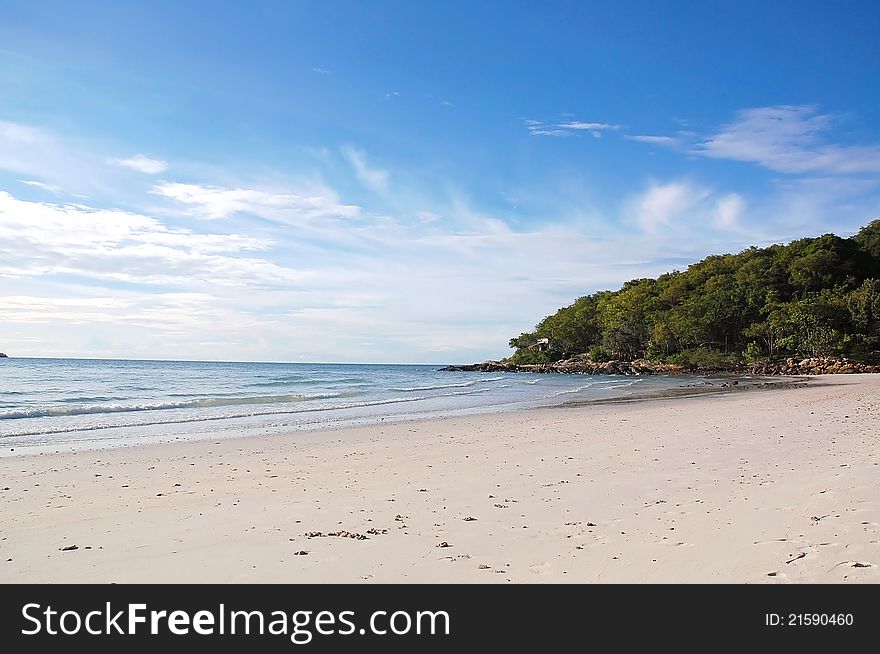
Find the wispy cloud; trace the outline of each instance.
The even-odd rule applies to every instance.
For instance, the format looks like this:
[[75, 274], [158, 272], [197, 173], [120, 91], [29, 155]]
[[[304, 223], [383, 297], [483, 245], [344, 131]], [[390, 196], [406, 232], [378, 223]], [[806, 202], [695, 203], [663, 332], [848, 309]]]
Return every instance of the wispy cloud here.
[[19, 183], [30, 186], [42, 189], [56, 195], [60, 193], [61, 189], [59, 186], [48, 184], [40, 181], [34, 180], [21, 180], [20, 178]]
[[383, 194], [388, 192], [389, 178], [390, 176], [388, 171], [373, 167], [368, 164], [366, 154], [362, 151], [356, 148], [349, 146], [345, 146], [340, 149], [344, 155], [354, 169], [357, 179], [366, 187], [377, 193]]
[[651, 144], [670, 146], [674, 146], [680, 142], [680, 138], [661, 135], [625, 135], [624, 138], [629, 140]]
[[834, 141], [834, 129], [841, 117], [828, 113], [821, 113], [812, 105], [778, 105], [740, 110], [730, 123], [722, 125], [715, 133], [703, 135], [682, 131], [674, 135], [626, 135], [627, 139], [679, 149], [689, 154], [711, 158], [753, 163], [776, 172], [792, 174], [853, 175], [880, 173], [880, 143], [842, 143]]
[[589, 122], [577, 120], [570, 120], [555, 122], [547, 122], [531, 119], [523, 119], [523, 122], [530, 134], [537, 136], [554, 136], [559, 137], [570, 136], [584, 132], [588, 133], [597, 138], [601, 137], [602, 133], [609, 130], [618, 130], [621, 126], [608, 123], [600, 122]]
[[662, 227], [670, 226], [674, 221], [682, 222], [688, 218], [690, 213], [711, 195], [711, 191], [707, 188], [684, 182], [677, 181], [664, 184], [652, 183], [646, 191], [631, 202], [635, 221], [643, 230], [649, 233], [655, 233]]
[[69, 192], [73, 197], [96, 196], [122, 198], [131, 186], [133, 181], [128, 171], [134, 166], [156, 171], [159, 162], [145, 157], [146, 162], [134, 156], [126, 160], [126, 168], [100, 149], [42, 127], [0, 120], [0, 171], [10, 171], [20, 179], [43, 183], [49, 192]]
[[151, 189], [152, 194], [170, 199], [189, 207], [188, 214], [210, 219], [223, 219], [239, 213], [249, 214], [284, 224], [301, 224], [312, 220], [324, 218], [356, 218], [361, 214], [358, 206], [340, 204], [334, 193], [324, 189], [314, 193], [278, 193], [246, 188], [229, 188], [198, 184], [169, 182], [158, 184]]
[[789, 173], [855, 174], [880, 172], [880, 144], [847, 145], [830, 142], [827, 136], [836, 120], [835, 115], [818, 113], [815, 107], [783, 105], [740, 111], [733, 122], [723, 126], [720, 131], [697, 144], [693, 151], [708, 157], [727, 159], [756, 163], [774, 171]]
[[263, 251], [271, 246], [271, 241], [237, 234], [198, 234], [186, 229], [169, 227], [155, 218], [125, 211], [97, 209], [81, 205], [22, 201], [5, 192], [0, 192], [0, 277], [15, 278], [71, 274], [99, 280], [112, 280], [141, 285], [170, 284], [187, 287], [205, 285], [237, 286], [248, 284], [287, 284], [302, 281], [302, 274], [261, 259], [242, 256], [245, 252]]
[[44, 131], [34, 127], [18, 123], [7, 121], [0, 121], [0, 140], [13, 142], [30, 145], [46, 141], [49, 137]]
[[62, 176], [70, 180], [79, 175], [84, 167], [85, 158], [74, 153], [50, 133], [38, 127], [0, 120], [0, 169], [12, 171], [45, 179], [49, 178], [54, 181]]
[[110, 160], [115, 165], [124, 167], [141, 173], [153, 175], [161, 173], [167, 170], [168, 166], [166, 162], [162, 160], [151, 158], [139, 153], [131, 157], [122, 159], [120, 158]]
[[606, 123], [577, 121], [571, 121], [558, 124], [559, 128], [574, 130], [578, 130], [599, 131], [617, 129], [620, 127], [619, 126]]
[[328, 75], [332, 74], [332, 71], [330, 70], [319, 67], [313, 67], [312, 70], [315, 73], [322, 75]]
[[729, 193], [718, 200], [716, 205], [714, 218], [717, 225], [722, 228], [729, 229], [733, 228], [737, 226], [745, 208], [745, 201], [741, 196], [735, 193]]

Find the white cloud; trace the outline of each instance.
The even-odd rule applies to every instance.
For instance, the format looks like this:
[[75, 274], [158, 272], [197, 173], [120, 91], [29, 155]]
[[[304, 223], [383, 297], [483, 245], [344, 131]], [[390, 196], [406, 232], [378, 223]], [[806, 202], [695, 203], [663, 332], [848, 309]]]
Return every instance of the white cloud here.
[[122, 166], [141, 173], [153, 175], [163, 172], [168, 168], [167, 162], [157, 159], [152, 158], [140, 153], [126, 159], [112, 159], [111, 162], [115, 165]]
[[596, 122], [572, 121], [561, 123], [557, 126], [562, 129], [595, 131], [614, 130], [619, 129], [619, 126], [606, 123]]
[[295, 284], [307, 279], [308, 275], [261, 258], [242, 256], [244, 252], [264, 252], [272, 246], [272, 241], [234, 234], [199, 234], [185, 229], [168, 227], [154, 218], [126, 211], [97, 209], [81, 205], [44, 203], [19, 200], [0, 190], [0, 277], [15, 279], [70, 274], [97, 280], [113, 280], [142, 285], [174, 285], [186, 287], [205, 284], [223, 286]]
[[56, 195], [60, 193], [61, 190], [60, 187], [35, 180], [17, 180], [22, 184], [23, 184], [44, 190]]
[[52, 192], [50, 187], [73, 193], [75, 197], [94, 196], [122, 199], [131, 185], [131, 178], [104, 153], [43, 128], [0, 120], [0, 171], [11, 171], [22, 180], [37, 180]]
[[634, 200], [635, 219], [645, 232], [654, 233], [661, 227], [670, 225], [675, 220], [680, 222], [685, 219], [692, 210], [709, 197], [710, 193], [708, 189], [700, 187], [684, 182], [673, 182], [665, 184], [651, 184], [647, 191]]
[[718, 226], [726, 229], [730, 229], [737, 226], [745, 208], [745, 203], [742, 197], [735, 193], [729, 193], [718, 200], [716, 205], [715, 216], [715, 221]]
[[740, 111], [733, 122], [723, 126], [719, 132], [705, 139], [694, 147], [693, 152], [709, 157], [756, 163], [774, 171], [786, 173], [860, 174], [872, 174], [880, 172], [880, 144], [847, 145], [830, 142], [827, 137], [831, 131], [836, 117], [830, 114], [819, 114], [813, 106], [780, 105]]
[[369, 166], [364, 152], [350, 146], [346, 146], [341, 149], [343, 154], [352, 166], [359, 181], [366, 187], [377, 193], [383, 194], [388, 192], [389, 179], [390, 175], [387, 171]]
[[250, 214], [280, 223], [293, 224], [302, 224], [314, 219], [327, 218], [357, 218], [361, 208], [351, 205], [341, 205], [333, 192], [322, 189], [314, 193], [278, 193], [246, 188], [228, 188], [206, 185], [168, 182], [155, 185], [150, 193], [170, 199], [189, 207], [188, 213], [209, 219], [222, 219], [238, 213]]
[[318, 74], [324, 75], [328, 75], [332, 74], [332, 71], [319, 67], [314, 67], [313, 66], [312, 71]]
[[532, 119], [524, 119], [523, 122], [530, 134], [537, 136], [554, 136], [558, 137], [573, 136], [580, 132], [586, 131], [596, 138], [600, 138], [603, 131], [614, 130], [618, 130], [620, 126], [602, 122], [588, 122], [577, 120], [571, 120], [555, 123], [548, 123]]
[[681, 149], [689, 154], [712, 158], [753, 163], [773, 171], [790, 174], [855, 175], [880, 173], [880, 143], [843, 144], [832, 141], [834, 125], [840, 118], [832, 114], [820, 114], [815, 107], [807, 105], [779, 105], [740, 110], [733, 121], [722, 126], [716, 133], [706, 136], [683, 130], [674, 135], [626, 135], [629, 140]]
[[674, 137], [659, 135], [626, 135], [625, 138], [629, 140], [651, 144], [670, 146], [676, 145], [680, 140]]

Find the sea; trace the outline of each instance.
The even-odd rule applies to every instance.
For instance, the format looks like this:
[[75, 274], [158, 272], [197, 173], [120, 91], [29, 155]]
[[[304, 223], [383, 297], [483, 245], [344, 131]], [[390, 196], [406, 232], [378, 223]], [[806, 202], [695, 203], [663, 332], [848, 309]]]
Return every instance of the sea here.
[[28, 453], [69, 451], [161, 442], [284, 433], [401, 420], [515, 410], [589, 400], [619, 398], [682, 386], [690, 380], [680, 377], [641, 377], [516, 373], [451, 372], [440, 370], [441, 365], [384, 365], [58, 359], [45, 358], [0, 358], [0, 457]]

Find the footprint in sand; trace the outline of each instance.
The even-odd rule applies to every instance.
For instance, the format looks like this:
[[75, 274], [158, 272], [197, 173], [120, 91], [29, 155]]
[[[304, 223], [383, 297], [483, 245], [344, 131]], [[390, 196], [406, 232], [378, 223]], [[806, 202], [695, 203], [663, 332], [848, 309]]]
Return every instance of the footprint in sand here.
[[543, 575], [548, 573], [551, 566], [548, 562], [542, 562], [529, 565], [529, 571], [535, 574]]
[[785, 542], [789, 542], [789, 539], [785, 538], [778, 538], [776, 539], [772, 539], [759, 541], [755, 541], [754, 544], [757, 545], [771, 544]]
[[834, 568], [845, 566], [849, 568], [861, 569], [872, 568], [877, 568], [877, 564], [871, 562], [861, 561], [847, 561], [837, 564]]

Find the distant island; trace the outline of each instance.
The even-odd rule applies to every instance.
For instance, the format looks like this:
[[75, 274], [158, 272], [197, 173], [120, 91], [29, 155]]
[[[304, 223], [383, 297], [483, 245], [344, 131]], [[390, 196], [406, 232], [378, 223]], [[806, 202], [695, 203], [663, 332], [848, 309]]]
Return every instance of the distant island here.
[[8, 358], [8, 356], [4, 353], [0, 352], [0, 358]]
[[849, 239], [830, 234], [762, 248], [752, 247], [737, 254], [713, 255], [682, 271], [673, 271], [658, 277], [631, 280], [615, 291], [602, 291], [584, 296], [540, 321], [535, 328], [508, 341], [515, 353], [507, 359], [463, 366], [448, 366], [453, 370], [464, 370], [648, 374], [693, 371], [745, 371], [763, 374], [813, 374], [843, 372], [880, 372], [880, 220], [874, 220]]

